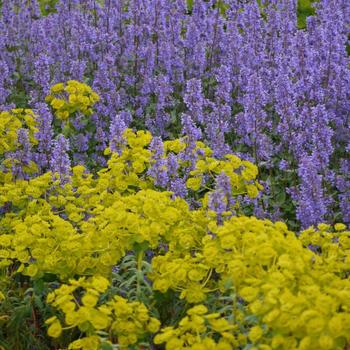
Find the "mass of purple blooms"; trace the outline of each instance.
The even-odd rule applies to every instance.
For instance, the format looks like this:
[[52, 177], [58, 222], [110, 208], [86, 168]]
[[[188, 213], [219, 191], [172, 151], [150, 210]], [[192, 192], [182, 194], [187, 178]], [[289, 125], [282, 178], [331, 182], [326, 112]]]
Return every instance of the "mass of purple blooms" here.
[[[308, 17], [305, 30], [297, 27], [297, 0], [275, 0], [261, 1], [261, 7], [256, 0], [194, 0], [191, 9], [185, 0], [60, 0], [49, 14], [41, 14], [37, 0], [2, 0], [0, 20], [0, 110], [7, 110], [15, 106], [33, 108], [39, 117], [38, 145], [32, 150], [28, 144], [28, 136], [23, 129], [18, 136], [22, 148], [10, 156], [19, 160], [16, 164], [27, 164], [31, 158], [38, 166], [40, 172], [51, 170], [67, 176], [70, 164], [84, 164], [92, 169], [104, 166], [107, 160], [102, 151], [109, 145], [116, 153], [123, 143], [122, 134], [126, 127], [150, 130], [155, 136], [150, 147], [154, 150], [153, 167], [148, 171], [158, 185], [170, 189], [177, 195], [187, 197], [186, 175], [177, 178], [178, 160], [189, 160], [188, 174], [196, 159], [195, 142], [200, 139], [207, 143], [218, 157], [233, 153], [256, 164], [259, 169], [259, 178], [266, 188], [257, 199], [246, 204], [251, 207], [251, 214], [274, 219], [282, 218], [290, 224], [300, 228], [321, 222], [350, 222], [350, 58], [346, 50], [350, 31], [350, 0], [321, 0], [315, 3], [315, 15]], [[53, 117], [50, 107], [43, 103], [51, 85], [72, 79], [85, 82], [99, 94], [100, 102], [96, 104], [89, 130], [75, 120], [75, 135], [64, 133]], [[225, 211], [231, 200], [228, 195], [230, 189], [225, 176], [220, 176], [209, 204], [220, 214]], [[164, 160], [163, 141], [181, 136], [186, 140], [186, 149], [177, 156], [171, 154]], [[18, 165], [15, 171], [23, 177]]]

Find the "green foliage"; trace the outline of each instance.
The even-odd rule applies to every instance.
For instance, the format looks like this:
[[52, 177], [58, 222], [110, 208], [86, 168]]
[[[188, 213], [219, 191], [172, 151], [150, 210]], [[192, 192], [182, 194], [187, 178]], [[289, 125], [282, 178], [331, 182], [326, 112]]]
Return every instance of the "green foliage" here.
[[112, 277], [112, 290], [114, 294], [118, 294], [123, 296], [129, 300], [138, 300], [150, 305], [152, 301], [154, 301], [153, 291], [149, 280], [146, 275], [151, 272], [151, 265], [145, 258], [144, 251], [140, 251], [138, 255], [131, 253], [125, 256], [115, 268]]
[[35, 348], [39, 350], [49, 350], [50, 340], [43, 328], [44, 320], [52, 315], [50, 308], [44, 301], [47, 285], [43, 288], [38, 288], [38, 283], [32, 283], [26, 276], [18, 276], [12, 279], [5, 279], [2, 274], [1, 290], [6, 290], [6, 294], [4, 300], [0, 301], [0, 348], [7, 350], [17, 350]]
[[[306, 26], [306, 18], [315, 14], [315, 10], [313, 6], [313, 2], [319, 1], [317, 0], [298, 0], [297, 14], [298, 16], [298, 27], [303, 30]], [[229, 6], [229, 5], [224, 2], [226, 1], [219, 0], [217, 4], [217, 5], [220, 9], [221, 14], [224, 14]], [[191, 13], [193, 8], [193, 4], [195, 0], [186, 0], [188, 12]], [[260, 6], [261, 6], [261, 0], [257, 0]]]
[[58, 0], [38, 0], [39, 2], [41, 13], [45, 16], [55, 12], [55, 5], [60, 1]]
[[298, 18], [298, 27], [303, 30], [306, 26], [306, 20], [308, 16], [311, 16], [315, 14], [315, 10], [312, 3], [318, 0], [298, 0], [298, 6], [297, 10]]

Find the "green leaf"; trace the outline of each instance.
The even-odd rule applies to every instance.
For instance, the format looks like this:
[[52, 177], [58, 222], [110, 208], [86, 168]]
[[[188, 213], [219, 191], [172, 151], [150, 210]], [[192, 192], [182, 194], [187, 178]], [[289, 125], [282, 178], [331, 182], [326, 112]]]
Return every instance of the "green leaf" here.
[[113, 350], [113, 346], [111, 344], [104, 342], [103, 342], [100, 347], [101, 350]]
[[33, 286], [34, 290], [34, 293], [38, 295], [42, 294], [42, 293], [44, 290], [45, 285], [43, 279], [37, 279], [39, 280], [34, 280]]
[[257, 316], [255, 315], [250, 315], [246, 317], [245, 318], [244, 320], [248, 323], [255, 324], [256, 324], [258, 320]]
[[138, 254], [138, 253], [142, 252], [148, 249], [149, 245], [149, 243], [147, 242], [144, 242], [140, 243], [135, 243], [134, 246], [135, 252], [137, 256]]
[[286, 200], [286, 193], [282, 190], [278, 192], [277, 192], [276, 196], [275, 200], [276, 198], [276, 203], [280, 204], [284, 204]]
[[189, 12], [192, 12], [193, 8], [193, 0], [186, 0], [187, 4], [187, 8]]

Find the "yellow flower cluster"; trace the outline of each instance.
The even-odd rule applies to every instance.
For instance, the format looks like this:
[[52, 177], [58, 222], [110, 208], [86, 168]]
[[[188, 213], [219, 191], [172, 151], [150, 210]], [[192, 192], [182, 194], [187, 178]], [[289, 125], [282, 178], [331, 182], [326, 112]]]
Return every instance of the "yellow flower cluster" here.
[[76, 112], [80, 112], [87, 116], [91, 115], [93, 112], [92, 108], [95, 103], [99, 101], [99, 96], [87, 85], [83, 83], [73, 80], [69, 80], [66, 84], [62, 83], [59, 83], [51, 87], [50, 94], [46, 98], [46, 102], [50, 103], [51, 106], [54, 110], [57, 118], [63, 120], [67, 120], [70, 116]]
[[112, 153], [108, 147], [105, 151], [105, 155], [112, 155], [108, 163], [108, 172], [106, 175], [107, 169], [102, 169], [99, 173], [100, 177], [104, 179], [103, 181], [109, 181], [114, 191], [118, 191], [120, 193], [132, 193], [139, 189], [154, 188], [153, 183], [146, 175], [146, 169], [150, 166], [151, 151], [147, 149], [152, 139], [152, 135], [146, 131], [140, 131], [134, 132], [130, 129], [126, 129], [124, 133], [125, 144], [120, 154], [118, 153]]
[[206, 298], [206, 294], [209, 290], [205, 286], [210, 277], [212, 271], [209, 266], [202, 263], [201, 257], [191, 257], [189, 254], [182, 258], [178, 258], [172, 254], [169, 253], [164, 256], [158, 256], [153, 258], [152, 263], [152, 267], [155, 273], [150, 274], [149, 277], [154, 280], [153, 287], [154, 289], [164, 293], [170, 288], [179, 291], [181, 291], [180, 298], [186, 298], [187, 301], [191, 303], [196, 303], [204, 301]]
[[[101, 302], [99, 301], [102, 294], [106, 291], [109, 286], [109, 282], [106, 278], [97, 275], [90, 278], [71, 279], [68, 284], [64, 284], [59, 288], [47, 295], [47, 302], [59, 310], [64, 314], [64, 321], [67, 326], [63, 328], [59, 319], [55, 315], [45, 322], [49, 325], [48, 334], [52, 337], [58, 338], [64, 329], [68, 329], [78, 327], [78, 329], [88, 335], [71, 343], [68, 349], [96, 350], [100, 349], [100, 340], [98, 333], [102, 331], [108, 332], [107, 334], [116, 338], [120, 349], [128, 349], [128, 346], [136, 343], [148, 333], [154, 333], [158, 331], [160, 323], [156, 318], [150, 316], [148, 311], [145, 305], [139, 302], [129, 302], [125, 299], [119, 296], [114, 296], [112, 300]], [[80, 301], [76, 300], [79, 295]]]
[[350, 269], [350, 257], [349, 253], [350, 247], [350, 233], [346, 230], [346, 226], [343, 224], [336, 224], [334, 227], [334, 231], [333, 233], [331, 225], [321, 224], [316, 229], [312, 227], [303, 231], [300, 235], [300, 239], [304, 246], [313, 246], [316, 253], [315, 259], [319, 260], [322, 258], [327, 266], [328, 270], [337, 273], [346, 274]]
[[[17, 206], [17, 213], [7, 213], [0, 221], [3, 233], [0, 237], [0, 244], [3, 254], [2, 266], [10, 265], [14, 259], [21, 263], [19, 272], [34, 277], [39, 277], [44, 273], [53, 273], [65, 279], [75, 275], [92, 274], [110, 274], [112, 267], [137, 243], [147, 242], [151, 247], [156, 248], [161, 236], [170, 238], [174, 236], [174, 245], [179, 240], [178, 236], [183, 233], [186, 240], [181, 245], [191, 244], [199, 228], [204, 235], [205, 229], [203, 225], [206, 221], [196, 222], [198, 215], [190, 211], [186, 202], [182, 200], [171, 200], [171, 193], [160, 193], [150, 189], [125, 196], [121, 196], [118, 192], [108, 194], [108, 183], [105, 177], [93, 181], [90, 176], [79, 178], [81, 183], [90, 183], [91, 187], [89, 193], [83, 184], [76, 189], [71, 183], [62, 188], [57, 186], [54, 192], [46, 199], [40, 198], [46, 191], [45, 184], [53, 184], [50, 173], [29, 181], [19, 181], [15, 184], [4, 186], [0, 191], [0, 205], [10, 202]], [[77, 180], [80, 168], [73, 168], [73, 177]], [[61, 217], [59, 212], [64, 212], [67, 219]]]
[[166, 343], [165, 350], [181, 350], [185, 349], [202, 350], [229, 350], [233, 349], [238, 345], [236, 340], [231, 331], [236, 328], [235, 325], [231, 324], [225, 319], [220, 317], [220, 313], [208, 313], [208, 309], [203, 305], [197, 305], [187, 311], [187, 315], [180, 321], [177, 328], [171, 327], [167, 327], [162, 329], [160, 334], [156, 335], [154, 339], [154, 344], [159, 344]]
[[[210, 185], [208, 182], [204, 183], [204, 178], [210, 178], [213, 184], [216, 176], [222, 173], [229, 177], [232, 190], [232, 195], [237, 196], [247, 194], [251, 198], [257, 198], [259, 191], [264, 188], [255, 180], [258, 174], [258, 168], [253, 164], [247, 161], [240, 160], [237, 156], [229, 154], [225, 156], [225, 160], [218, 160], [212, 157], [207, 156], [199, 157], [194, 170], [190, 172], [191, 177], [187, 181], [187, 187], [195, 191], [199, 190], [203, 187], [209, 187]], [[203, 199], [203, 204], [207, 207], [209, 194], [208, 191]]]
[[[247, 310], [258, 318], [260, 325], [252, 328], [248, 337], [257, 349], [322, 349], [327, 350], [342, 349], [350, 339], [350, 281], [348, 277], [350, 268], [350, 232], [345, 230], [345, 225], [336, 224], [334, 233], [326, 232], [331, 227], [321, 224], [318, 231], [312, 228], [305, 231], [298, 237], [282, 223], [273, 223], [252, 218], [242, 217], [233, 217], [220, 226], [213, 222], [209, 223], [209, 228], [212, 234], [203, 237], [201, 246], [191, 248], [191, 255], [186, 252], [178, 250], [169, 251], [163, 256], [154, 258], [152, 262], [153, 271], [149, 277], [154, 281], [153, 288], [163, 292], [170, 288], [181, 291], [180, 298], [185, 297], [188, 302], [204, 302], [208, 297], [208, 292], [217, 288], [224, 293], [228, 285], [233, 285], [240, 296], [247, 304]], [[313, 252], [306, 247], [310, 243], [319, 245], [321, 251]], [[209, 270], [215, 271], [216, 280], [208, 279]], [[264, 332], [262, 325], [266, 328]]]
[[[198, 141], [193, 152], [197, 154], [198, 159], [194, 170], [190, 172], [191, 177], [187, 181], [188, 188], [201, 193], [203, 208], [207, 208], [209, 192], [214, 190], [215, 181], [215, 177], [222, 172], [226, 174], [230, 179], [233, 196], [246, 195], [254, 199], [263, 188], [256, 180], [258, 172], [257, 167], [253, 164], [247, 161], [242, 161], [237, 157], [233, 155], [227, 155], [224, 160], [219, 160], [211, 156], [213, 151], [202, 142]], [[139, 131], [135, 133], [130, 129], [127, 129], [124, 134], [126, 144], [122, 150], [121, 154], [117, 153], [113, 153], [109, 162], [109, 167], [118, 172], [114, 175], [117, 177], [118, 191], [130, 190], [135, 185], [138, 189], [154, 188], [154, 181], [148, 177], [145, 171], [152, 165], [152, 152], [147, 148], [152, 140], [152, 135], [146, 131]], [[171, 153], [176, 155], [185, 150], [186, 144], [184, 140], [178, 139], [164, 142], [164, 159]], [[188, 165], [186, 161], [180, 161], [178, 172], [180, 175]], [[108, 147], [105, 152], [106, 156], [112, 154]]]
[[205, 234], [206, 217], [198, 212], [191, 211], [187, 203], [181, 199], [173, 200], [171, 192], [159, 192], [154, 190], [153, 181], [145, 176], [146, 169], [149, 164], [150, 152], [146, 147], [151, 139], [150, 133], [126, 131], [127, 145], [121, 154], [113, 154], [106, 169], [101, 170], [96, 179], [82, 166], [77, 166], [72, 169], [71, 181], [63, 186], [58, 186], [49, 173], [37, 177], [28, 181], [21, 180], [4, 184], [0, 189], [0, 206], [10, 202], [16, 208], [16, 212], [7, 213], [0, 221], [4, 230], [4, 245], [1, 245], [5, 259], [1, 261], [2, 266], [10, 265], [13, 260], [20, 262], [19, 272], [29, 276], [38, 278], [45, 273], [54, 273], [64, 280], [75, 275], [94, 274], [110, 274], [112, 266], [118, 262], [136, 244], [146, 242], [152, 249], [157, 247], [161, 237], [167, 237], [171, 245], [188, 246], [194, 243], [198, 233]]
[[[201, 192], [205, 189], [205, 194], [202, 200], [203, 205], [207, 208], [209, 192], [214, 189], [215, 177], [222, 173], [229, 177], [233, 196], [243, 195], [247, 194], [251, 198], [255, 198], [263, 188], [256, 180], [258, 173], [257, 167], [252, 163], [247, 161], [243, 161], [233, 154], [229, 154], [220, 160], [212, 157], [213, 151], [201, 141], [197, 141], [196, 146], [193, 151], [197, 156], [197, 160], [195, 165], [195, 169], [190, 172], [190, 176], [186, 183], [188, 189]], [[186, 140], [177, 139], [172, 141], [164, 141], [165, 157], [170, 153], [178, 154], [186, 149]], [[186, 161], [180, 162], [180, 173], [183, 167], [187, 166]]]
[[18, 129], [23, 128], [28, 129], [29, 139], [32, 144], [36, 144], [35, 134], [38, 130], [36, 126], [36, 117], [33, 111], [29, 109], [13, 109], [9, 111], [5, 111], [0, 113], [0, 155], [4, 154], [5, 152], [14, 151], [18, 148], [18, 137], [17, 133]]
[[[5, 173], [0, 171], [0, 184], [12, 182], [11, 168], [20, 162], [12, 152], [16, 151], [22, 147], [18, 138], [18, 131], [21, 129], [25, 129], [28, 133], [29, 142], [35, 146], [38, 142], [34, 134], [38, 133], [36, 116], [31, 109], [13, 109], [9, 111], [0, 112], [0, 160], [3, 170], [6, 169]], [[37, 172], [37, 165], [32, 161], [25, 164], [21, 164], [22, 169], [26, 174], [31, 175]]]

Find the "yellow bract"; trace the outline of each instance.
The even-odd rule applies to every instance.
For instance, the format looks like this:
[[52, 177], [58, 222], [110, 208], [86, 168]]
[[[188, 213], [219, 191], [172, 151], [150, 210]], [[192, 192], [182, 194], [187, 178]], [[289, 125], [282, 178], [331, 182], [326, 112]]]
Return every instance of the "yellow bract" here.
[[[237, 344], [236, 338], [232, 336], [231, 337], [229, 331], [235, 327], [225, 319], [221, 318], [219, 313], [212, 314], [208, 313], [208, 309], [203, 305], [197, 305], [187, 311], [187, 315], [180, 321], [178, 327], [167, 327], [162, 329], [160, 334], [156, 335], [154, 339], [154, 344], [159, 344], [166, 343], [166, 349], [192, 349], [205, 350], [210, 349], [214, 350], [219, 349], [223, 350], [227, 349], [229, 350], [234, 349]], [[210, 336], [205, 336], [205, 334], [210, 334]]]
[[33, 144], [37, 144], [37, 141], [35, 137], [35, 133], [38, 132], [37, 126], [37, 122], [36, 117], [33, 111], [29, 109], [13, 109], [9, 111], [5, 111], [0, 113], [0, 155], [10, 151], [15, 151], [19, 145], [18, 142], [18, 137], [17, 133], [20, 128], [28, 129], [29, 141]]
[[[90, 278], [71, 279], [68, 284], [64, 284], [49, 295], [47, 302], [65, 314], [65, 321], [70, 328], [77, 327], [82, 330], [89, 329], [90, 336], [80, 339], [70, 344], [69, 349], [90, 349], [93, 343], [93, 348], [98, 349], [101, 341], [97, 335], [97, 331], [107, 331], [112, 335], [118, 337], [121, 349], [128, 349], [128, 346], [136, 343], [142, 336], [148, 332], [157, 332], [159, 328], [160, 324], [158, 320], [150, 316], [146, 307], [141, 302], [131, 302], [119, 296], [115, 296], [112, 300], [103, 303], [99, 303], [100, 296], [109, 284], [108, 280], [102, 276], [97, 276]], [[50, 325], [47, 333], [53, 337], [58, 337], [62, 331], [62, 327], [59, 321], [54, 317], [45, 322]], [[74, 294], [78, 288], [83, 290], [82, 305], [77, 302]]]
[[56, 117], [59, 119], [64, 120], [68, 119], [70, 115], [74, 114], [76, 112], [80, 112], [87, 116], [91, 115], [93, 112], [92, 106], [99, 101], [99, 96], [88, 85], [74, 80], [70, 80], [66, 83], [59, 83], [51, 87], [50, 93], [46, 98], [46, 102], [50, 103], [51, 107], [54, 109]]
[[[187, 188], [197, 192], [201, 188], [214, 189], [215, 178], [218, 174], [223, 173], [229, 178], [232, 190], [232, 195], [234, 196], [246, 194], [251, 198], [257, 197], [259, 192], [263, 187], [255, 180], [258, 173], [256, 166], [251, 163], [246, 161], [242, 161], [237, 157], [233, 155], [226, 155], [224, 160], [218, 160], [209, 156], [205, 155], [203, 156], [199, 156], [194, 170], [190, 172], [191, 177], [186, 181]], [[206, 195], [202, 200], [203, 207], [207, 207], [208, 203], [208, 198]], [[197, 147], [202, 149], [201, 142], [197, 142]], [[210, 179], [204, 183], [203, 178]], [[210, 154], [212, 152], [206, 152]]]

